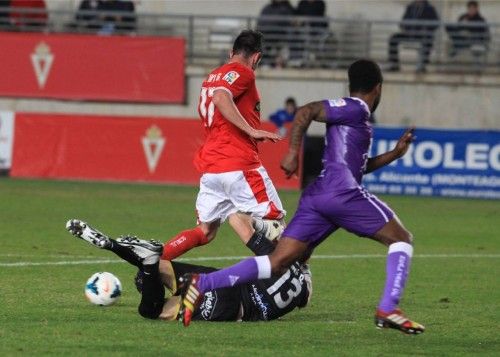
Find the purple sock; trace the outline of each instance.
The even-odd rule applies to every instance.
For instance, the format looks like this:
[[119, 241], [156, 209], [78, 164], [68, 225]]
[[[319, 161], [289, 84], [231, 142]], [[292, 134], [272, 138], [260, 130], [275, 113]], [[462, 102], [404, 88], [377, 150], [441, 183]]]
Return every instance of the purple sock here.
[[269, 278], [271, 275], [271, 269], [269, 259], [267, 256], [259, 256], [245, 259], [234, 265], [212, 273], [206, 274], [200, 274], [198, 285], [199, 289], [204, 292], [220, 288], [229, 287], [236, 285], [242, 284], [259, 279]]
[[379, 309], [387, 313], [393, 311], [398, 305], [401, 297], [403, 293], [407, 278], [413, 252], [413, 248], [410, 244], [403, 242], [398, 242], [390, 245], [386, 264], [386, 281], [383, 294], [378, 306]]

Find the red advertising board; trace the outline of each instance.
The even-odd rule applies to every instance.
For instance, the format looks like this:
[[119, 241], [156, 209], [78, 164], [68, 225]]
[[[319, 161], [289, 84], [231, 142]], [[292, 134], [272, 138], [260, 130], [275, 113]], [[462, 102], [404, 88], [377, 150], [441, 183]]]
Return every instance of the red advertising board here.
[[[202, 144], [204, 135], [201, 123], [196, 119], [64, 115], [17, 113], [15, 120], [14, 144], [12, 162], [11, 177], [40, 177], [45, 178], [159, 182], [198, 185], [200, 176], [192, 162], [196, 151]], [[273, 181], [278, 188], [299, 188], [298, 179], [287, 180], [279, 168], [279, 162], [287, 149], [287, 142], [260, 144], [260, 156]]]
[[2, 53], [0, 57], [0, 67], [2, 71], [0, 82], [0, 96], [23, 97], [35, 97], [77, 100], [119, 101], [172, 103], [183, 103], [185, 98], [184, 47], [184, 39], [176, 38], [140, 37], [22, 33], [0, 33], [0, 46]]

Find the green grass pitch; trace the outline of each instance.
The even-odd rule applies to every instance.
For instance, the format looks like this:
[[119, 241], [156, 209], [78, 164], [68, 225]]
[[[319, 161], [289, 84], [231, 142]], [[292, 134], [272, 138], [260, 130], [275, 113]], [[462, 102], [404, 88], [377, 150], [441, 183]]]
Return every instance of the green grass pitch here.
[[[98, 260], [115, 259], [109, 252], [96, 249], [70, 236], [63, 227], [68, 218], [81, 218], [112, 235], [134, 233], [144, 238], [167, 239], [179, 231], [194, 225], [194, 205], [197, 188], [168, 186], [41, 181], [2, 179], [0, 185], [0, 355], [147, 355], [279, 356], [340, 355], [386, 356], [391, 355], [500, 355], [500, 203], [493, 201], [384, 196], [415, 236], [415, 257], [402, 306], [409, 316], [426, 325], [427, 331], [421, 336], [407, 336], [393, 330], [376, 330], [373, 323], [373, 312], [382, 289], [385, 264], [385, 249], [376, 243], [341, 232], [331, 237], [315, 252], [319, 255], [334, 255], [343, 257], [311, 260], [314, 288], [311, 306], [300, 311], [295, 311], [278, 321], [265, 323], [194, 323], [187, 329], [180, 324], [145, 320], [136, 313], [139, 297], [133, 285], [134, 268], [124, 263], [103, 263]], [[95, 271], [109, 271], [121, 278], [124, 294], [117, 305], [104, 308], [90, 305], [83, 296], [83, 287], [86, 280]], [[248, 251], [228, 228], [224, 227], [214, 242], [189, 253], [186, 257], [212, 257], [248, 255]], [[298, 192], [280, 193], [290, 217], [296, 207]], [[203, 261], [203, 264], [221, 267], [235, 261]], [[73, 261], [95, 261], [87, 264], [70, 265]]]

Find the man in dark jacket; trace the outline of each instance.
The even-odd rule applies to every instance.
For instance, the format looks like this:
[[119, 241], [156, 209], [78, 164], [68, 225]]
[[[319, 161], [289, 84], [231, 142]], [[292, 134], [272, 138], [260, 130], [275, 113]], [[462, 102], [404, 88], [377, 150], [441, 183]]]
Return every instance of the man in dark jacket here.
[[450, 55], [453, 56], [461, 49], [465, 49], [470, 48], [473, 44], [478, 44], [486, 46], [490, 40], [489, 29], [484, 18], [481, 15], [479, 11], [479, 5], [477, 1], [469, 1], [467, 4], [467, 12], [461, 15], [458, 19], [459, 24], [447, 26], [447, 31], [452, 42], [452, 47], [450, 51]]
[[308, 21], [307, 25], [313, 28], [319, 28], [319, 30], [323, 29], [329, 26], [327, 20], [322, 21], [322, 18], [325, 18], [325, 12], [326, 8], [324, 0], [301, 0], [297, 6], [296, 15], [300, 16], [315, 17], [319, 20], [317, 21]]
[[10, 25], [9, 15], [10, 9], [9, 10], [10, 4], [10, 0], [0, 0], [0, 26], [6, 26]]
[[76, 26], [98, 31], [103, 34], [109, 34], [113, 33], [117, 30], [126, 31], [135, 31], [136, 27], [136, 23], [135, 6], [133, 2], [129, 0], [82, 0], [75, 16]]
[[434, 23], [420, 24], [415, 22], [422, 21], [439, 21], [439, 17], [434, 7], [426, 0], [415, 0], [407, 6], [400, 26], [401, 32], [393, 34], [389, 41], [389, 61], [391, 65], [390, 70], [395, 71], [399, 70], [399, 42], [417, 42], [421, 44], [419, 63], [417, 70], [422, 72], [425, 71], [425, 65], [428, 64], [430, 54], [433, 44], [435, 30], [440, 26]]
[[264, 34], [264, 46], [262, 64], [275, 66], [280, 55], [279, 53], [282, 46], [288, 46], [289, 37], [292, 27], [292, 21], [291, 17], [295, 14], [295, 10], [288, 0], [273, 0], [261, 10], [257, 25], [257, 30]]

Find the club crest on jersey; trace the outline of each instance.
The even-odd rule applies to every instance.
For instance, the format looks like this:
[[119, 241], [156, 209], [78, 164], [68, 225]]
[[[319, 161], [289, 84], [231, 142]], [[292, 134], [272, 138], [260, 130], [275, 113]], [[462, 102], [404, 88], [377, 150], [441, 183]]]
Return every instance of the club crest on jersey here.
[[228, 84], [232, 85], [240, 76], [236, 71], [230, 71], [223, 77], [223, 81], [224, 79]]
[[329, 100], [329, 105], [332, 107], [341, 107], [346, 105], [346, 101], [344, 99], [341, 98], [337, 99]]

